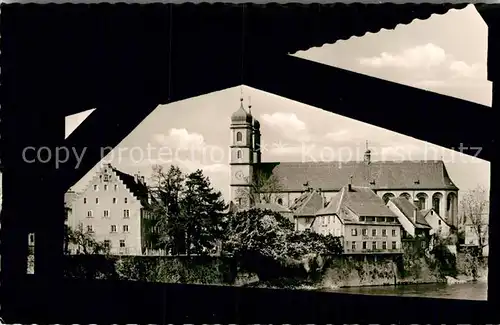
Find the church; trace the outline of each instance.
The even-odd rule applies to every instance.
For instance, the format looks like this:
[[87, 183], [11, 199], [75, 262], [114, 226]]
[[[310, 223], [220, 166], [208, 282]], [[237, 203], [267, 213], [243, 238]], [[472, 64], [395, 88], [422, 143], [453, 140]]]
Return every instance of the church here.
[[[230, 128], [231, 135], [230, 152], [230, 188], [231, 202], [242, 208], [247, 208], [255, 202], [249, 198], [251, 192], [259, 191], [262, 200], [263, 192], [267, 191], [265, 200], [289, 209], [304, 191], [311, 189], [320, 191], [327, 202], [347, 184], [370, 188], [387, 203], [391, 198], [404, 197], [412, 202], [421, 210], [433, 209], [451, 225], [458, 226], [458, 188], [451, 179], [442, 160], [402, 161], [371, 161], [371, 151], [367, 148], [362, 161], [302, 162], [261, 162], [261, 140], [260, 123], [251, 113], [251, 106], [246, 110], [243, 104], [243, 99], [240, 99], [240, 107], [232, 114]], [[265, 181], [279, 182], [278, 186], [261, 186]], [[257, 188], [268, 188], [263, 191]]]

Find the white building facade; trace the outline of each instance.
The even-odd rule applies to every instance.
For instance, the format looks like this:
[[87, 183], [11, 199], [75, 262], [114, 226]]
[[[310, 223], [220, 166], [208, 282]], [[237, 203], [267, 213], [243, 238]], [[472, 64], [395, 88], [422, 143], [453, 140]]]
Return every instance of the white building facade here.
[[68, 204], [70, 211], [68, 215], [68, 225], [73, 229], [79, 229], [92, 235], [96, 241], [101, 242], [109, 248], [110, 254], [117, 255], [141, 255], [143, 250], [142, 225], [144, 210], [148, 197], [148, 193], [144, 178], [138, 175], [133, 176], [122, 172], [107, 164], [102, 167], [94, 176], [85, 189], [80, 193]]

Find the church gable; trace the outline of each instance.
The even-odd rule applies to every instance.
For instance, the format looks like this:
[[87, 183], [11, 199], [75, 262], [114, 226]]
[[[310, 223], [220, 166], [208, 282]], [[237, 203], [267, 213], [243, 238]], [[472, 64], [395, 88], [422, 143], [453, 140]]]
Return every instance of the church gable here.
[[119, 191], [127, 191], [144, 205], [148, 199], [148, 189], [143, 180], [138, 177], [138, 179], [134, 176], [127, 174], [116, 169], [110, 164], [106, 164], [99, 169], [92, 178], [84, 190], [75, 197], [71, 196], [71, 192], [66, 193], [65, 199], [69, 204], [69, 200], [71, 197], [71, 201], [88, 196], [88, 192], [103, 191], [109, 190], [114, 191], [116, 185]]
[[306, 183], [315, 188], [320, 188], [324, 191], [339, 191], [349, 180], [352, 175], [352, 183], [361, 186], [369, 187], [374, 190], [391, 189], [424, 190], [436, 189], [459, 190], [450, 178], [442, 161], [378, 161], [367, 163], [360, 161], [353, 162], [316, 162], [294, 163], [262, 163], [259, 169], [276, 176], [280, 181], [285, 191], [294, 192], [302, 191]]

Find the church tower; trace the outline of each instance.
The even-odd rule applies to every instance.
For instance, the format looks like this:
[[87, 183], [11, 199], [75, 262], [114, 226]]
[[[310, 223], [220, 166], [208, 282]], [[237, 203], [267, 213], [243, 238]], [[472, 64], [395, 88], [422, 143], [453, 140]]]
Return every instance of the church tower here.
[[230, 153], [230, 174], [231, 201], [242, 207], [250, 207], [250, 202], [249, 198], [253, 173], [253, 164], [255, 155], [254, 146], [254, 123], [252, 115], [243, 108], [243, 100], [241, 97], [240, 102], [240, 108], [232, 114], [230, 128], [231, 132]]

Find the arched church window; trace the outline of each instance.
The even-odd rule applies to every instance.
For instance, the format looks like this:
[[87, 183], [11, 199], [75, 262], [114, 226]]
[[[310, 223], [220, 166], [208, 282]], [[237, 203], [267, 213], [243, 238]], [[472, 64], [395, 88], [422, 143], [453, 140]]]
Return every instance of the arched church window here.
[[383, 195], [383, 200], [385, 204], [388, 204], [389, 200], [395, 197], [395, 195], [391, 193], [387, 193]]
[[237, 159], [241, 159], [242, 158], [242, 154], [241, 150], [238, 150], [237, 153]]
[[238, 142], [242, 141], [242, 133], [241, 132], [237, 132], [236, 139]]
[[402, 197], [403, 197], [407, 199], [408, 200], [412, 199], [411, 198], [411, 195], [410, 194], [405, 192], [406, 193], [403, 193], [399, 196]]
[[421, 210], [426, 209], [427, 207], [427, 198], [428, 198], [427, 194], [423, 193], [418, 193], [416, 197], [417, 197], [419, 208]]
[[441, 193], [436, 193], [433, 195], [432, 202], [432, 207], [439, 215], [441, 207], [441, 203], [442, 197], [443, 197]]
[[438, 198], [433, 198], [433, 209], [437, 212], [441, 211], [440, 210], [440, 199]]

